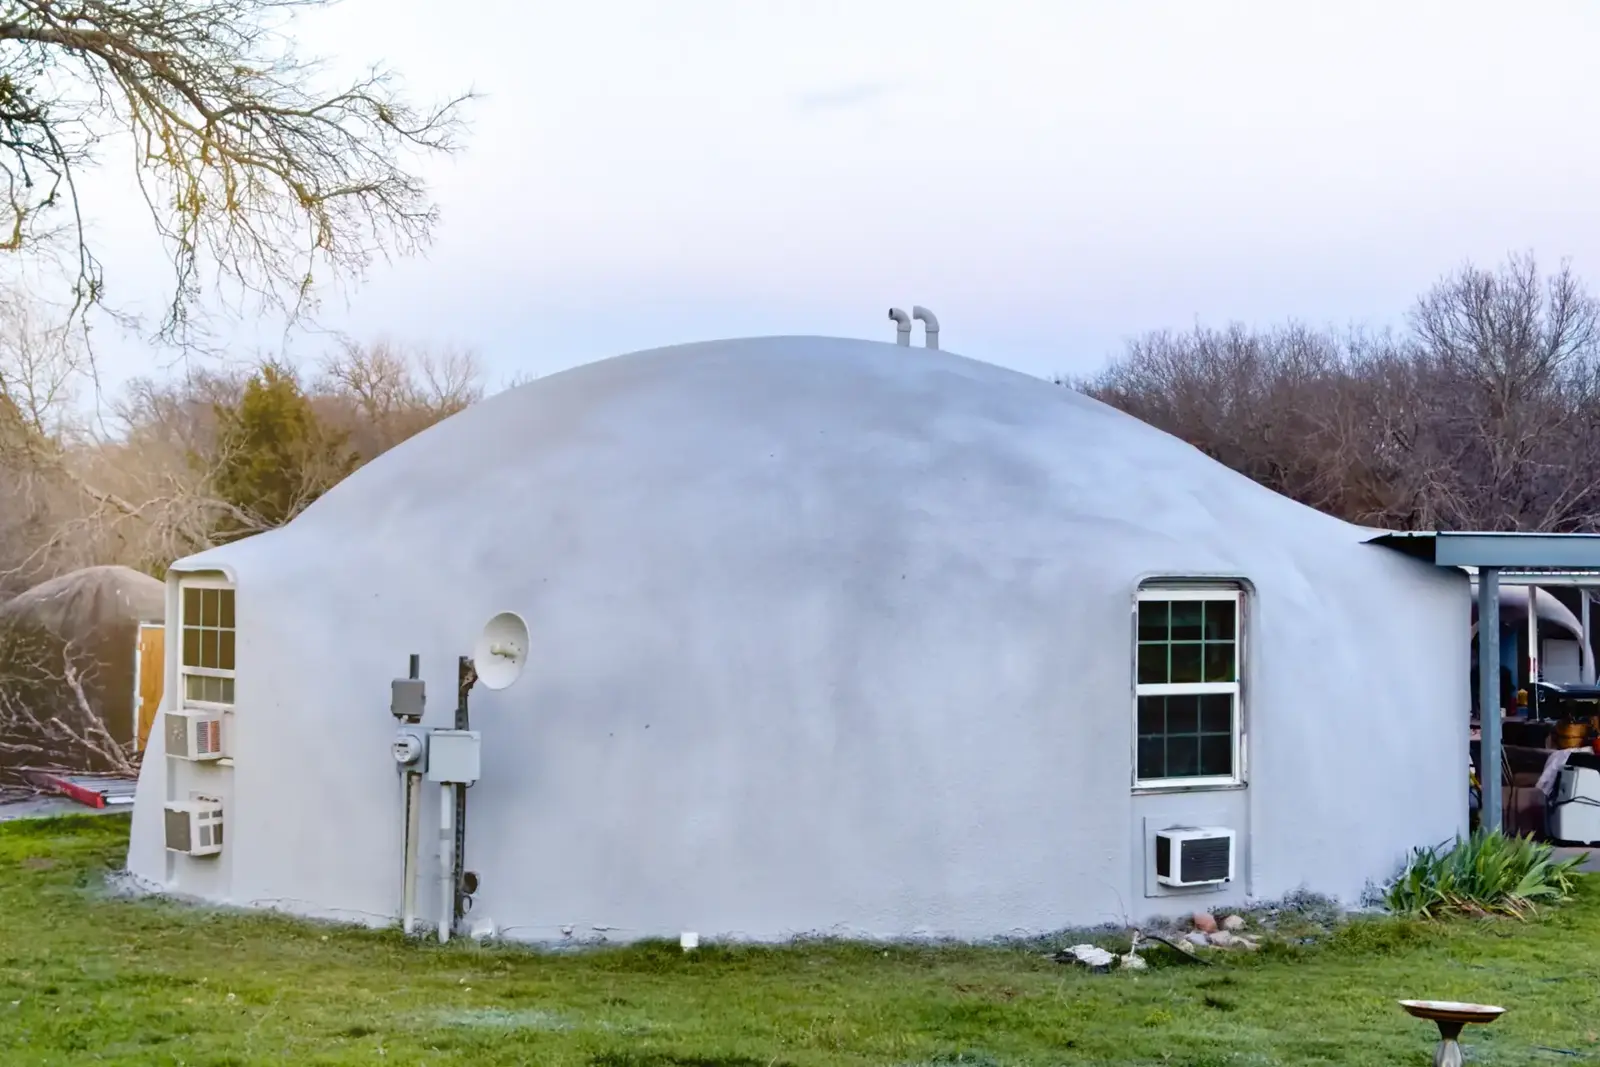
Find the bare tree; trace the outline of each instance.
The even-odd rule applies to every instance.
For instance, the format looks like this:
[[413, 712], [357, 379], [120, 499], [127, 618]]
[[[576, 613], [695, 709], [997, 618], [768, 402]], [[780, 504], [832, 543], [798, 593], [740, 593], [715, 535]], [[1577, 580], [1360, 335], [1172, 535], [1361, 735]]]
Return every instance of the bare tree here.
[[471, 351], [451, 349], [440, 351], [403, 347], [383, 338], [371, 344], [346, 343], [323, 362], [320, 375], [312, 387], [313, 397], [329, 422], [345, 431], [364, 462], [483, 398], [484, 392], [482, 364]]
[[422, 181], [404, 165], [410, 153], [452, 151], [457, 145], [462, 97], [419, 109], [397, 93], [395, 75], [378, 67], [341, 88], [320, 91], [318, 65], [294, 53], [291, 18], [301, 10], [326, 7], [332, 0], [7, 0], [0, 4], [0, 182], [7, 186], [0, 208], [0, 250], [32, 250], [65, 231], [75, 310], [102, 300], [105, 280], [84, 228], [78, 176], [110, 136], [130, 135], [134, 168], [157, 230], [173, 253], [174, 292], [160, 332], [168, 338], [185, 336], [208, 267], [232, 289], [296, 313], [304, 306], [321, 271], [358, 275], [376, 256], [410, 252], [428, 241], [437, 216]]
[[59, 316], [52, 316], [46, 306], [17, 289], [0, 296], [0, 391], [28, 431], [41, 438], [66, 434], [77, 425], [73, 410], [85, 365], [82, 349]]
[[[257, 514], [222, 493], [218, 478], [240, 455], [219, 422], [219, 414], [238, 411], [254, 365], [193, 366], [172, 377], [133, 379], [113, 406], [107, 426], [82, 424], [71, 417], [76, 376], [85, 373], [78, 338], [55, 320], [19, 313], [10, 318], [0, 305], [0, 419], [0, 488], [8, 505], [0, 511], [0, 596], [82, 565], [115, 562], [160, 575], [171, 561], [228, 539], [272, 528], [283, 518]], [[317, 423], [308, 442], [343, 439], [346, 445], [328, 451], [326, 470], [309, 451], [301, 490], [285, 512], [294, 515], [346, 472], [351, 451], [364, 462], [480, 398], [484, 391], [478, 361], [469, 351], [411, 349], [381, 341], [369, 346], [347, 345], [325, 362], [321, 375], [304, 391]]]
[[130, 747], [118, 742], [110, 733], [89, 694], [100, 665], [81, 648], [33, 626], [0, 625], [0, 770], [14, 776], [25, 770], [93, 770], [135, 776], [139, 764]]
[[83, 428], [74, 404], [84, 359], [76, 337], [41, 304], [16, 291], [0, 292], [0, 500], [0, 592], [46, 575], [34, 547], [47, 537], [70, 493], [54, 474]]
[[1406, 336], [1319, 333], [1294, 325], [1257, 333], [1237, 326], [1182, 335], [1155, 333], [1134, 341], [1123, 358], [1078, 388], [1197, 445], [1209, 455], [1281, 493], [1358, 523], [1395, 528], [1585, 530], [1600, 528], [1600, 306], [1566, 264], [1545, 278], [1531, 257], [1513, 257], [1493, 271], [1467, 265], [1445, 277], [1414, 304]]
[[115, 433], [100, 433], [77, 416], [77, 390], [87, 372], [80, 338], [46, 308], [15, 295], [0, 301], [0, 489], [6, 496], [0, 512], [0, 592], [13, 591], [77, 567], [112, 561], [159, 572], [170, 561], [207, 546], [219, 516], [234, 516], [228, 505], [210, 492], [208, 471], [217, 458], [213, 402], [236, 402], [243, 378], [238, 372], [200, 368], [166, 384], [136, 379], [116, 409]]
[[1100, 375], [1075, 384], [1093, 396], [1180, 437], [1226, 465], [1286, 495], [1329, 511], [1345, 510], [1345, 469], [1350, 461], [1351, 423], [1356, 417], [1340, 389], [1352, 340], [1321, 334], [1296, 324], [1257, 334], [1237, 324], [1218, 331], [1198, 328], [1188, 334], [1152, 333], [1131, 343], [1125, 356]]
[[1565, 264], [1545, 278], [1531, 256], [1513, 256], [1496, 272], [1467, 265], [1443, 280], [1419, 300], [1411, 316], [1417, 349], [1418, 384], [1436, 398], [1430, 447], [1435, 454], [1448, 456], [1454, 478], [1436, 488], [1438, 517], [1447, 524], [1500, 529], [1568, 530], [1593, 527], [1600, 516], [1595, 490], [1600, 458], [1600, 426], [1596, 425], [1600, 347], [1600, 305]]

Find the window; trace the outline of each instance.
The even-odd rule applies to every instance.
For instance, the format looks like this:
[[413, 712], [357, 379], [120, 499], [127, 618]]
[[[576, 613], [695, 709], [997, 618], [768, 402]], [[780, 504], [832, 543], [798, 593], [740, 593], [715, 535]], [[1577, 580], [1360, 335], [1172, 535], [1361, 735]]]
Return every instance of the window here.
[[1138, 593], [1136, 676], [1137, 733], [1135, 779], [1138, 786], [1232, 784], [1240, 781], [1242, 591], [1237, 588], [1143, 589]]
[[181, 648], [180, 671], [184, 705], [229, 707], [234, 703], [235, 634], [235, 594], [233, 589], [219, 583], [185, 582], [181, 588]]

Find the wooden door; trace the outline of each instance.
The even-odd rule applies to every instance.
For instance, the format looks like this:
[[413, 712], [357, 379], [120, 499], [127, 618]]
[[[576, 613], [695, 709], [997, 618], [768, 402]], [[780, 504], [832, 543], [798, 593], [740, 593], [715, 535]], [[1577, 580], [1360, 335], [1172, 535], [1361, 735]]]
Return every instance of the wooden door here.
[[135, 713], [138, 751], [143, 751], [159, 711], [164, 689], [164, 646], [165, 626], [158, 624], [141, 624], [138, 637], [136, 680], [136, 700]]

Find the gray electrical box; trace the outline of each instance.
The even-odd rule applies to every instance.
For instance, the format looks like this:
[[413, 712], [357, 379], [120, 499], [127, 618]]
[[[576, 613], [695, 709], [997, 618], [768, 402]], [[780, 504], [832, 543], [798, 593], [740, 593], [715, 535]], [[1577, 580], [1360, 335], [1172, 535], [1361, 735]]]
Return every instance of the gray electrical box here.
[[431, 731], [428, 742], [426, 779], [433, 782], [472, 785], [479, 778], [481, 742], [480, 734], [475, 731], [438, 729]]
[[391, 712], [394, 717], [404, 722], [418, 722], [423, 718], [425, 701], [425, 687], [422, 679], [398, 678], [392, 681]]

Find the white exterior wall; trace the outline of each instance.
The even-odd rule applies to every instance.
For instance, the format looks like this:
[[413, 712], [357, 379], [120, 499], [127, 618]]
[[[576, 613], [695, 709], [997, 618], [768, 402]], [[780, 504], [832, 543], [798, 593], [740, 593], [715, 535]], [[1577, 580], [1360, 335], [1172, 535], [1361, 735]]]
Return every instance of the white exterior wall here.
[[[1279, 498], [1167, 436], [1068, 390], [946, 353], [856, 341], [785, 338], [685, 346], [592, 364], [490, 399], [363, 468], [287, 528], [185, 562], [237, 574], [238, 665], [231, 768], [178, 771], [228, 779], [226, 858], [166, 860], [158, 811], [169, 763], [152, 751], [141, 783], [129, 863], [135, 872], [211, 899], [384, 923], [398, 915], [401, 791], [389, 754], [388, 683], [420, 652], [432, 726], [451, 722], [456, 664], [492, 613], [515, 609], [530, 623], [530, 666], [511, 690], [473, 692], [473, 727], [484, 732], [483, 779], [469, 791], [468, 866], [483, 879], [474, 910], [521, 938], [672, 935], [681, 930], [766, 940], [804, 932], [975, 937], [1121, 920], [1309, 888], [1351, 900], [1414, 847], [1464, 829], [1469, 605], [1466, 580], [1362, 542], [1367, 533]], [[1250, 779], [1245, 789], [1135, 796], [1132, 605], [1140, 580], [1161, 576], [1241, 578], [1252, 586], [1246, 688]], [[1146, 830], [1169, 821], [1230, 824], [1241, 833], [1239, 879], [1225, 894], [1148, 895]], [[435, 790], [425, 794], [421, 909], [435, 915]]]

